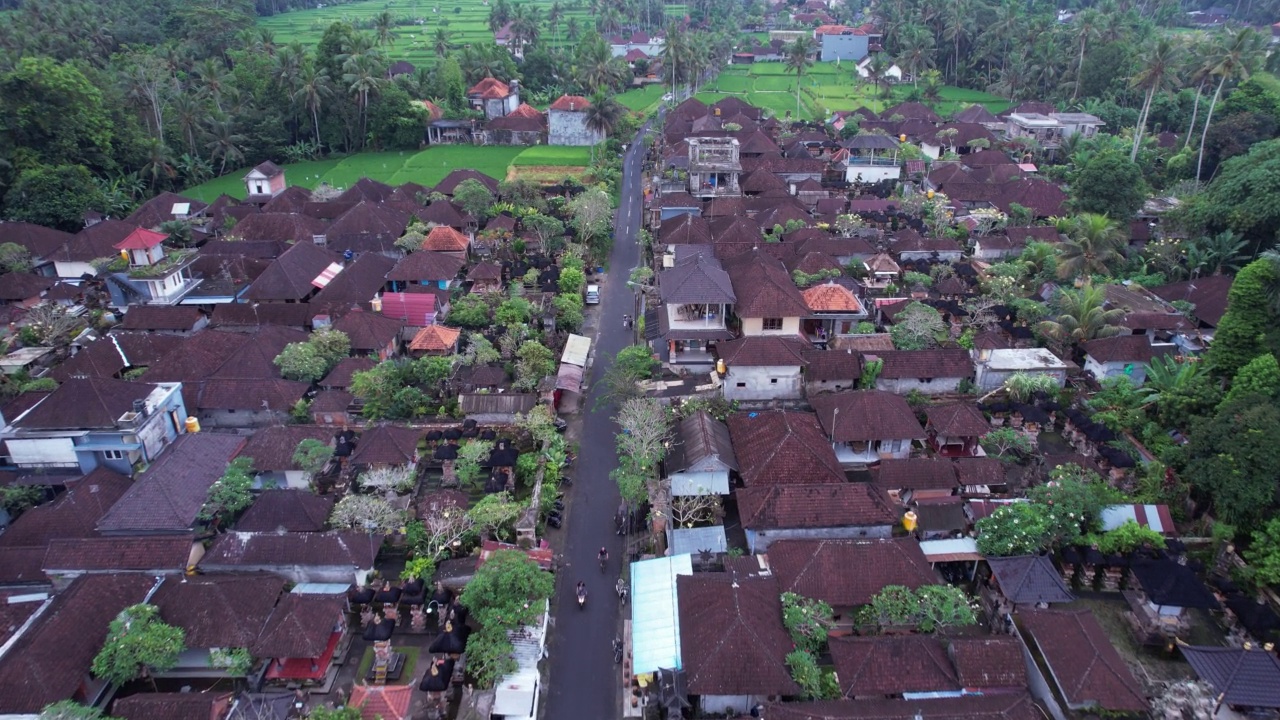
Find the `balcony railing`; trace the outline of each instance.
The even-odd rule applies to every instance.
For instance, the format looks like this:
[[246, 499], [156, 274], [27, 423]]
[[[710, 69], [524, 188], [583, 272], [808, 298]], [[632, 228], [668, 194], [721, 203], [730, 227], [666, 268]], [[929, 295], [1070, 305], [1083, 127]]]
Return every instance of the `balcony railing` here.
[[851, 166], [872, 166], [889, 167], [898, 166], [902, 163], [896, 158], [890, 158], [866, 156], [850, 156], [846, 163]]

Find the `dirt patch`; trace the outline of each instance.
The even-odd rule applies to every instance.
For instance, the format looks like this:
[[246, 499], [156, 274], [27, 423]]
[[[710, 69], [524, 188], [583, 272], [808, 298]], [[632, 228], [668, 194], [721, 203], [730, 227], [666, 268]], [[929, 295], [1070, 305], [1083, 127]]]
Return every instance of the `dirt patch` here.
[[584, 166], [564, 166], [512, 165], [508, 167], [506, 180], [511, 181], [517, 178], [539, 183], [552, 184], [557, 183], [569, 177], [578, 178], [585, 174], [588, 168]]

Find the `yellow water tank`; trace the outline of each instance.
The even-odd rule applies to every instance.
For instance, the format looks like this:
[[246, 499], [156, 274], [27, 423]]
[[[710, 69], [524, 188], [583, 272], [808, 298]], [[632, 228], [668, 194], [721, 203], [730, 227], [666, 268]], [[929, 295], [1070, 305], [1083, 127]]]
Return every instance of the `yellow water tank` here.
[[906, 142], [908, 137], [904, 134], [900, 134], [899, 137], [900, 142]]
[[198, 433], [200, 430], [200, 425], [198, 419], [193, 416], [188, 416], [185, 421], [185, 428], [187, 433]]
[[904, 515], [902, 521], [903, 527], [909, 532], [916, 530], [918, 518], [914, 511], [907, 511]]
[[716, 364], [716, 372], [721, 375], [725, 375], [727, 372], [727, 367], [723, 359], [717, 359]]

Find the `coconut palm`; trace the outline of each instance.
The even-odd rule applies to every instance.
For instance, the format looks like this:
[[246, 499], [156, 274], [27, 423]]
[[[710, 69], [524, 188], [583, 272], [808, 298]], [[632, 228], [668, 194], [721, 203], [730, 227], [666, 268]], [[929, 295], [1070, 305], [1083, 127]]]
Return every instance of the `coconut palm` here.
[[1087, 284], [1078, 289], [1061, 288], [1053, 299], [1052, 306], [1056, 314], [1053, 318], [1041, 321], [1037, 326], [1039, 332], [1064, 350], [1074, 344], [1098, 338], [1110, 337], [1120, 334], [1124, 329], [1117, 324], [1124, 316], [1124, 310], [1117, 308], [1107, 309], [1104, 288]]
[[450, 50], [450, 33], [445, 27], [439, 27], [434, 33], [432, 40], [434, 52], [438, 58], [446, 58]]
[[915, 86], [921, 72], [934, 67], [934, 56], [936, 52], [933, 35], [924, 27], [917, 25], [909, 25], [904, 28], [899, 42], [898, 63], [902, 69], [911, 75]]
[[560, 41], [559, 36], [560, 25], [564, 18], [564, 9], [559, 0], [555, 0], [552, 4], [548, 12], [547, 20], [552, 29], [557, 47]]
[[1186, 247], [1187, 268], [1192, 278], [1208, 275], [1220, 275], [1227, 271], [1238, 271], [1246, 257], [1244, 253], [1248, 243], [1244, 238], [1230, 230], [1226, 230], [1211, 236], [1201, 237]]
[[234, 164], [244, 160], [242, 145], [248, 140], [245, 136], [236, 132], [234, 121], [224, 117], [210, 119], [206, 124], [209, 140], [205, 145], [210, 151], [212, 159], [220, 161], [219, 175], [225, 174], [228, 162]]
[[1080, 11], [1074, 19], [1075, 23], [1075, 35], [1079, 43], [1079, 47], [1076, 76], [1073, 91], [1071, 98], [1073, 102], [1078, 97], [1086, 48], [1089, 41], [1096, 36], [1104, 20], [1099, 11], [1093, 8], [1087, 8]]
[[224, 64], [215, 58], [209, 57], [196, 64], [194, 71], [200, 78], [200, 86], [212, 99], [216, 108], [222, 112], [221, 99], [228, 86], [229, 75]]
[[154, 191], [161, 181], [174, 179], [177, 175], [172, 152], [164, 142], [156, 138], [151, 138], [147, 144], [146, 152], [147, 160], [140, 172], [143, 178], [147, 178], [150, 188]]
[[800, 116], [800, 94], [803, 76], [806, 71], [813, 63], [812, 56], [814, 49], [813, 40], [807, 36], [799, 36], [786, 48], [785, 67], [786, 71], [796, 73], [797, 80], [796, 85], [796, 118]]
[[1156, 94], [1172, 87], [1177, 82], [1176, 68], [1180, 60], [1181, 48], [1166, 35], [1158, 38], [1147, 50], [1142, 59], [1142, 68], [1130, 79], [1130, 88], [1143, 90], [1145, 94], [1134, 137], [1130, 161], [1135, 163], [1145, 128], [1153, 98]]
[[1199, 107], [1205, 85], [1210, 81], [1215, 60], [1208, 48], [1207, 40], [1202, 39], [1191, 44], [1182, 72], [1187, 79], [1189, 85], [1195, 85], [1196, 89], [1191, 119], [1184, 137], [1184, 149], [1189, 148], [1198, 116]]
[[395, 37], [396, 37], [394, 30], [395, 24], [394, 19], [389, 11], [383, 11], [374, 18], [374, 27], [377, 45], [381, 46], [386, 45], [394, 46]]
[[298, 87], [293, 96], [293, 101], [302, 104], [311, 115], [317, 148], [320, 144], [320, 132], [318, 118], [324, 100], [332, 96], [332, 89], [327, 71], [319, 67], [313, 62], [307, 62], [300, 71]]
[[1204, 147], [1212, 117], [1223, 88], [1228, 81], [1247, 80], [1261, 58], [1267, 41], [1252, 28], [1247, 26], [1240, 29], [1228, 29], [1214, 55], [1215, 61], [1210, 72], [1212, 76], [1219, 79], [1207, 113], [1204, 128], [1202, 132], [1197, 160], [1196, 181], [1201, 181]]
[[943, 23], [942, 39], [952, 42], [953, 48], [953, 53], [950, 65], [953, 82], [958, 80], [958, 76], [960, 64], [960, 48], [962, 41], [968, 37], [974, 27], [975, 19], [974, 6], [972, 0], [949, 0], [941, 15]]
[[206, 114], [204, 105], [199, 94], [185, 91], [174, 96], [170, 103], [171, 116], [176, 127], [182, 134], [187, 144], [188, 153], [196, 156], [196, 135]]
[[1119, 224], [1105, 215], [1093, 213], [1082, 213], [1069, 222], [1068, 241], [1061, 243], [1057, 271], [1060, 278], [1069, 279], [1081, 274], [1109, 274], [1114, 263], [1122, 259], [1121, 244], [1123, 237]]
[[366, 135], [369, 98], [370, 94], [377, 91], [384, 82], [383, 73], [375, 56], [370, 53], [351, 55], [343, 64], [343, 81], [349, 93], [356, 97], [361, 119], [360, 137], [362, 144]]
[[[624, 109], [612, 96], [607, 94], [602, 90], [598, 90], [592, 96], [585, 114], [585, 124], [588, 129], [599, 133], [606, 138], [615, 129], [625, 113]], [[592, 145], [592, 159], [594, 160], [595, 145]]]

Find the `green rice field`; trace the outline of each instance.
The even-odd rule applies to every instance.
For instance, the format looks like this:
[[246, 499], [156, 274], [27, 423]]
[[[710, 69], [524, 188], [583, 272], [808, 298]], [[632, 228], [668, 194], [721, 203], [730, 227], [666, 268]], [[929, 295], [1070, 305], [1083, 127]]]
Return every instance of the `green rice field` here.
[[669, 85], [658, 83], [635, 89], [629, 90], [616, 96], [617, 101], [628, 109], [645, 114], [655, 109], [664, 94], [669, 91]]
[[[437, 183], [453, 170], [461, 168], [474, 169], [499, 180], [506, 179], [508, 166], [522, 153], [536, 148], [497, 146], [448, 145], [435, 146], [419, 152], [403, 151], [361, 153], [347, 157], [283, 165], [288, 184], [312, 188], [322, 183], [338, 188], [347, 188], [363, 177], [394, 185], [410, 182], [431, 186]], [[246, 197], [242, 179], [248, 167], [183, 191], [184, 195], [209, 203], [221, 194], [239, 198]], [[546, 149], [576, 152], [581, 148], [554, 148]], [[549, 165], [558, 163], [542, 162], [537, 164]]]
[[513, 159], [511, 164], [515, 166], [550, 166], [583, 167], [590, 165], [591, 147], [539, 145], [527, 148]]
[[[258, 26], [272, 31], [278, 45], [296, 41], [313, 48], [332, 22], [345, 21], [366, 32], [372, 32], [374, 18], [383, 12], [390, 12], [396, 23], [394, 43], [384, 48], [391, 61], [405, 60], [419, 67], [431, 67], [436, 61], [433, 38], [436, 30], [442, 27], [449, 32], [451, 46], [458, 48], [471, 44], [492, 42], [492, 33], [488, 26], [489, 4], [481, 0], [365, 0], [361, 2], [292, 11], [259, 19]], [[595, 24], [586, 3], [567, 3], [558, 36], [545, 20], [553, 0], [528, 0], [527, 4], [538, 7], [544, 20], [543, 34], [549, 45], [566, 47], [570, 44], [566, 37], [569, 20], [574, 17], [582, 31]], [[664, 11], [668, 16], [681, 17], [687, 12], [684, 4], [667, 4]]]

